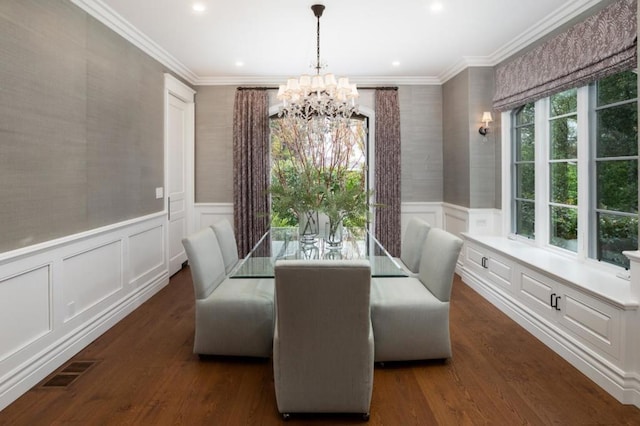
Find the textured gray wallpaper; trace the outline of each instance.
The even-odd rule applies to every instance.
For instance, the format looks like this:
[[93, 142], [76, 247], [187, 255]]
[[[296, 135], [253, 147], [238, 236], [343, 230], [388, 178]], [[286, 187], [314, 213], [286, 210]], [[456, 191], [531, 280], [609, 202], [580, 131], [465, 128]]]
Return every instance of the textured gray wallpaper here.
[[[402, 148], [402, 201], [442, 201], [442, 94], [440, 86], [400, 86], [399, 90]], [[216, 202], [232, 202], [232, 148], [233, 108], [236, 86], [201, 86], [196, 88], [196, 169], [195, 173], [196, 203]], [[373, 90], [362, 90], [359, 102], [362, 108], [374, 109], [373, 100]], [[277, 105], [274, 91], [270, 91], [270, 104]]]
[[470, 170], [469, 133], [470, 129], [469, 122], [469, 70], [466, 69], [448, 81], [443, 86], [443, 137], [444, 185], [443, 200], [448, 203], [465, 207], [470, 207]]
[[233, 203], [233, 111], [236, 86], [202, 86], [196, 88], [195, 117], [195, 201], [199, 203], [214, 202]]
[[[444, 137], [443, 147], [444, 153], [444, 192], [443, 197], [445, 202], [469, 208], [500, 208], [499, 192], [500, 188], [500, 146], [500, 134], [499, 117], [492, 110], [492, 98], [494, 90], [494, 70], [490, 67], [469, 67], [448, 81], [443, 85]], [[490, 131], [485, 140], [478, 132], [483, 111], [492, 111], [494, 122], [490, 124]]]
[[[478, 130], [481, 124], [481, 119], [483, 111], [492, 111], [492, 99], [494, 91], [494, 70], [490, 67], [469, 67], [468, 71], [469, 81], [469, 155], [470, 169], [469, 173], [470, 181], [470, 208], [495, 208], [495, 185], [496, 141], [494, 123], [489, 123], [490, 129], [486, 136], [486, 140], [479, 134]], [[494, 120], [497, 113], [493, 111]]]
[[163, 185], [163, 67], [66, 0], [2, 0], [0, 6], [0, 149], [0, 252], [17, 248], [162, 210], [162, 200], [155, 200], [154, 187]]

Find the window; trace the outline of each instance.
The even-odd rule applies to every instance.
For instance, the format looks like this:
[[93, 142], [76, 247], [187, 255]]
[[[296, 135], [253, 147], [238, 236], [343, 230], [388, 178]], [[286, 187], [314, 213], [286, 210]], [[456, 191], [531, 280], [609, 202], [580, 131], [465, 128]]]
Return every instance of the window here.
[[[298, 217], [292, 206], [295, 201], [302, 200], [306, 201], [306, 205], [316, 205], [318, 197], [323, 198], [327, 176], [306, 176], [300, 171], [307, 170], [304, 165], [311, 166], [316, 171], [336, 175], [340, 166], [347, 165], [346, 170], [342, 171], [346, 188], [354, 190], [362, 189], [362, 193], [369, 193], [369, 183], [367, 179], [368, 145], [368, 118], [362, 115], [354, 115], [348, 120], [346, 128], [340, 124], [332, 124], [331, 120], [316, 117], [301, 127], [294, 121], [274, 116], [270, 118], [270, 151], [271, 163], [270, 176], [271, 186], [281, 187], [283, 192], [277, 195], [271, 194], [271, 226], [276, 227], [298, 225]], [[348, 227], [363, 227], [368, 224], [367, 214], [353, 214], [344, 218], [343, 223]], [[336, 137], [341, 141], [340, 146], [335, 143]], [[313, 197], [313, 200], [305, 200], [305, 196]]]
[[550, 227], [549, 240], [550, 245], [560, 247], [575, 252], [577, 251], [578, 203], [578, 145], [577, 130], [578, 126], [577, 109], [577, 89], [572, 89], [552, 96], [549, 102], [549, 220]]
[[637, 76], [635, 72], [627, 71], [603, 79], [588, 86], [569, 90], [521, 107], [511, 112], [512, 143], [512, 198], [511, 205], [512, 233], [533, 240], [537, 245], [553, 247], [582, 258], [589, 258], [627, 268], [630, 264], [621, 251], [638, 249], [638, 183]]
[[622, 250], [636, 250], [638, 246], [638, 156], [637, 123], [637, 77], [635, 73], [627, 72], [608, 77], [595, 84], [595, 100], [594, 164], [595, 172], [594, 193], [595, 197], [591, 220], [595, 237], [591, 249], [591, 257], [607, 262], [628, 267], [628, 259], [622, 254]]

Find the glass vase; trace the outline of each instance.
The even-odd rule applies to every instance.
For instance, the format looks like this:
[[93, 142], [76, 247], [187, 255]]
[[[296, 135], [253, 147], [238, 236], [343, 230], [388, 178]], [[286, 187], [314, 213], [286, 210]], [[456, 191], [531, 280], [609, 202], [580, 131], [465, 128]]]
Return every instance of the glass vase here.
[[311, 245], [316, 243], [318, 239], [319, 230], [319, 226], [318, 211], [306, 211], [299, 215], [299, 238], [300, 242], [304, 245]]
[[343, 240], [343, 227], [341, 222], [335, 223], [330, 221], [326, 223], [325, 237], [325, 241], [326, 247], [330, 250], [337, 250], [342, 248]]

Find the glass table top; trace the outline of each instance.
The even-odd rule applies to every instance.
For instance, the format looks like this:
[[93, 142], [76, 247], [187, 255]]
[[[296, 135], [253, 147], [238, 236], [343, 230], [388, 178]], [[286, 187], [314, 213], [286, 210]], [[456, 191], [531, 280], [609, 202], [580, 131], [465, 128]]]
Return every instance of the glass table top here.
[[298, 228], [271, 228], [261, 239], [252, 250], [236, 267], [230, 274], [230, 278], [268, 278], [274, 276], [274, 266], [276, 261], [280, 259], [294, 260], [329, 259], [366, 259], [370, 261], [372, 277], [406, 277], [407, 275], [402, 268], [389, 254], [379, 242], [365, 228], [344, 228], [343, 237], [342, 247], [332, 249], [320, 235], [314, 243], [304, 243], [299, 239]]

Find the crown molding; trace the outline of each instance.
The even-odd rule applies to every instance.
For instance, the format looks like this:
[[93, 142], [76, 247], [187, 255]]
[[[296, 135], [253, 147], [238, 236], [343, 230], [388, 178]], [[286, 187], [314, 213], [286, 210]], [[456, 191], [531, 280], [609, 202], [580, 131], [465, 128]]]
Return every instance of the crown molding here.
[[[208, 77], [201, 77], [196, 79], [193, 84], [197, 86], [236, 85], [272, 85], [276, 86], [286, 83], [288, 76], [212, 76]], [[360, 85], [441, 85], [440, 78], [426, 76], [350, 76], [350, 82]]]
[[199, 77], [164, 49], [152, 40], [108, 6], [100, 0], [71, 0], [71, 2], [108, 27], [150, 56], [187, 81], [192, 85]]
[[[488, 56], [482, 57], [467, 56], [463, 58], [436, 76], [354, 76], [350, 79], [357, 84], [364, 85], [441, 85], [467, 68], [476, 66], [481, 67], [494, 66], [517, 53], [531, 44], [598, 4], [609, 0], [573, 0], [547, 16], [530, 28]], [[76, 5], [155, 59], [192, 85], [202, 86], [215, 85], [277, 85], [286, 81], [287, 76], [199, 76], [109, 7], [100, 0], [70, 0]]]
[[536, 24], [494, 52], [489, 57], [494, 66], [507, 59], [520, 51], [578, 16], [598, 4], [603, 2], [603, 0], [572, 0], [542, 19]]

